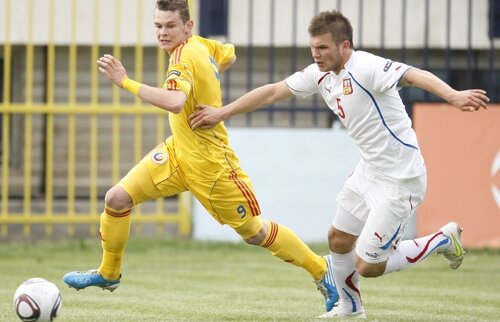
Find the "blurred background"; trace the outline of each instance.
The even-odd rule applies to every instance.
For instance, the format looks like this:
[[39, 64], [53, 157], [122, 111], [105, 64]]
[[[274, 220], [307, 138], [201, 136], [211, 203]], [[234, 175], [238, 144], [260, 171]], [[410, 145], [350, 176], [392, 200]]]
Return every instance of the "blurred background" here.
[[[169, 57], [157, 48], [152, 18], [156, 0], [0, 0], [0, 138], [1, 172], [0, 241], [51, 239], [96, 236], [105, 192], [151, 149], [170, 135], [168, 114], [113, 86], [98, 72], [95, 62], [101, 55], [109, 53], [122, 60], [132, 79], [152, 85], [162, 86]], [[433, 231], [452, 219], [466, 224], [465, 244], [470, 247], [500, 247], [500, 116], [497, 104], [500, 99], [500, 0], [189, 0], [196, 34], [234, 43], [238, 62], [222, 76], [223, 97], [226, 104], [257, 86], [280, 80], [312, 63], [307, 30], [310, 19], [319, 11], [339, 9], [350, 19], [354, 29], [355, 50], [363, 50], [431, 71], [456, 89], [483, 88], [492, 100], [488, 110], [466, 115], [442, 104], [442, 100], [419, 89], [401, 89], [400, 94], [414, 123], [429, 169], [429, 187], [426, 200], [407, 233], [409, 237]], [[320, 96], [295, 98], [246, 115], [236, 116], [226, 122], [234, 146], [253, 181], [265, 216], [290, 226], [306, 241], [325, 241], [327, 228], [335, 212], [335, 197], [346, 176], [359, 159], [357, 150]], [[175, 197], [149, 202], [135, 208], [133, 234], [186, 236], [202, 239], [238, 239], [229, 230], [220, 228], [188, 193]]]

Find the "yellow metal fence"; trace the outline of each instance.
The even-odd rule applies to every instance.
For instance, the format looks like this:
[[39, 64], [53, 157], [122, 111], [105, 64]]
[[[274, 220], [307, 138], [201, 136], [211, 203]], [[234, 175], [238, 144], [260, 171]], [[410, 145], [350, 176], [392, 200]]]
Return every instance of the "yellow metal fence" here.
[[[90, 234], [96, 235], [104, 191], [111, 186], [150, 149], [163, 140], [169, 134], [166, 112], [148, 105], [104, 81], [99, 74], [95, 63], [104, 49], [99, 46], [98, 23], [97, 17], [89, 27], [94, 29], [92, 45], [83, 47], [76, 44], [77, 0], [71, 0], [71, 42], [66, 46], [56, 46], [54, 40], [54, 23], [49, 24], [49, 42], [41, 46], [33, 42], [34, 1], [28, 0], [27, 24], [28, 42], [22, 45], [13, 45], [10, 40], [12, 24], [10, 16], [12, 0], [5, 0], [5, 43], [0, 44], [3, 67], [0, 110], [1, 126], [1, 176], [0, 237], [7, 237], [19, 225], [24, 236], [32, 236], [32, 226], [43, 224], [46, 237], [54, 234], [54, 225], [63, 225], [67, 235], [74, 236], [78, 224], [88, 225]], [[146, 224], [155, 226], [156, 233], [163, 233], [167, 224], [173, 224], [177, 234], [187, 236], [191, 233], [190, 195], [182, 194], [174, 199], [162, 199], [137, 207], [133, 214], [133, 226], [139, 228]], [[166, 63], [165, 54], [159, 50], [148, 48], [149, 57], [144, 56], [145, 49], [141, 42], [142, 0], [135, 9], [137, 22], [137, 44], [131, 48], [132, 72], [136, 80], [143, 82], [144, 62], [154, 59], [156, 79], [152, 81], [162, 85]], [[122, 58], [122, 48], [120, 44], [120, 19], [115, 19], [115, 44], [108, 48], [115, 57]], [[57, 14], [54, 0], [49, 0], [49, 22], [55, 21], [53, 16]], [[99, 17], [98, 0], [93, 0], [94, 16]], [[114, 0], [116, 10], [120, 12], [121, 0]], [[12, 66], [23, 66], [20, 70], [13, 70]], [[141, 229], [133, 229], [140, 234]]]

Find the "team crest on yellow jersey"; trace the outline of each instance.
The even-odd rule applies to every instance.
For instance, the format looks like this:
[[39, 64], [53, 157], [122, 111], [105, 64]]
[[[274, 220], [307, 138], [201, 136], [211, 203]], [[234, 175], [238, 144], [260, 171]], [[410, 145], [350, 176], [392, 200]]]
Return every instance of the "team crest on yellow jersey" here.
[[351, 80], [350, 78], [345, 78], [347, 79], [343, 79], [343, 95], [349, 95], [353, 93], [353, 89], [352, 85]]
[[151, 154], [151, 158], [154, 163], [158, 164], [162, 164], [166, 162], [169, 156], [162, 151], [153, 151]]

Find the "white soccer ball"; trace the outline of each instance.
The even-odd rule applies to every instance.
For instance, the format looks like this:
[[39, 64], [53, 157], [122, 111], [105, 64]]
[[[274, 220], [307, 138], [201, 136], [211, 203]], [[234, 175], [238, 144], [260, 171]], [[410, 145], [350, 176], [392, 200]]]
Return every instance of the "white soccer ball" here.
[[14, 295], [13, 300], [14, 309], [20, 319], [26, 322], [45, 322], [52, 321], [57, 317], [62, 305], [61, 295], [59, 290], [56, 285], [42, 278], [31, 278], [20, 285], [17, 289]]

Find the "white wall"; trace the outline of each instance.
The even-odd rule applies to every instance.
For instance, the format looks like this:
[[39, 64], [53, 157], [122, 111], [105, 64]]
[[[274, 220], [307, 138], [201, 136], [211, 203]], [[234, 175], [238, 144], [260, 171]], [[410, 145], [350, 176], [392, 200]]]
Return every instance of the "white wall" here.
[[[139, 41], [145, 45], [156, 46], [152, 17], [155, 0], [75, 0], [76, 10], [71, 9], [73, 1], [65, 0], [0, 0], [0, 44], [7, 38], [15, 44], [25, 44], [30, 38], [30, 29], [32, 40], [37, 44], [44, 44], [51, 40], [58, 44], [68, 44], [73, 40], [78, 44], [89, 44], [95, 40], [101, 45], [134, 45]], [[315, 13], [315, 0], [297, 0], [298, 15], [293, 17], [292, 0], [275, 0], [274, 31], [272, 36], [270, 22], [271, 0], [253, 0], [253, 37], [249, 40], [249, 8], [250, 0], [229, 0], [229, 41], [239, 46], [245, 46], [251, 41], [257, 46], [269, 46], [272, 37], [276, 46], [293, 46], [293, 34], [298, 35], [295, 45], [309, 47], [307, 28], [310, 20]], [[402, 0], [385, 0], [384, 42], [386, 48], [401, 48], [402, 30], [406, 28], [407, 48], [418, 48], [424, 46], [425, 0], [407, 0], [406, 16], [407, 20], [404, 27], [401, 20]], [[381, 29], [382, 9], [382, 0], [363, 1], [363, 8], [359, 8], [360, 1], [342, 0], [339, 7], [351, 21], [354, 29], [354, 46], [377, 47], [382, 45]], [[469, 0], [451, 0], [451, 48], [467, 49], [468, 11]], [[433, 0], [429, 2], [429, 43], [431, 47], [442, 48], [446, 45], [446, 0]], [[477, 49], [488, 49], [490, 45], [488, 37], [488, 0], [473, 0], [472, 13], [472, 48]], [[337, 0], [319, 0], [318, 11], [336, 9]], [[197, 29], [199, 0], [192, 0], [192, 15]], [[29, 3], [33, 4], [33, 16], [30, 16]], [[10, 25], [5, 25], [9, 17]], [[76, 24], [72, 25], [73, 16]], [[53, 34], [49, 31], [53, 28]]]
[[[288, 226], [304, 240], [310, 242], [325, 242], [327, 230], [335, 214], [336, 204], [336, 196], [340, 190], [345, 179], [359, 161], [359, 153], [353, 142], [344, 130], [319, 129], [293, 129], [229, 128], [230, 143], [237, 152], [243, 169], [249, 174], [260, 204], [263, 218], [272, 220]], [[228, 240], [239, 241], [240, 237], [227, 226], [220, 226], [196, 200], [193, 211], [194, 238], [199, 239]]]
[[[358, 149], [345, 130], [339, 128], [331, 129], [278, 129], [256, 128], [229, 128], [230, 143], [239, 156], [242, 167], [250, 176], [261, 208], [263, 218], [272, 220], [290, 227], [305, 242], [326, 242], [327, 230], [334, 216], [336, 208], [336, 197], [347, 177], [359, 160]], [[202, 240], [241, 241], [240, 237], [228, 226], [222, 226], [195, 200], [193, 204], [193, 238]], [[415, 221], [413, 220], [407, 228], [405, 237], [415, 237]]]
[[[329, 130], [249, 129], [229, 128], [231, 144], [238, 154], [243, 169], [249, 174], [262, 210], [262, 217], [276, 221], [290, 227], [302, 238], [312, 241], [325, 241], [327, 228], [335, 212], [336, 203], [335, 198], [345, 177], [360, 158], [349, 137], [342, 131], [335, 132]], [[196, 200], [193, 207], [194, 239], [207, 239], [240, 241], [239, 236], [227, 226], [220, 226]]]

